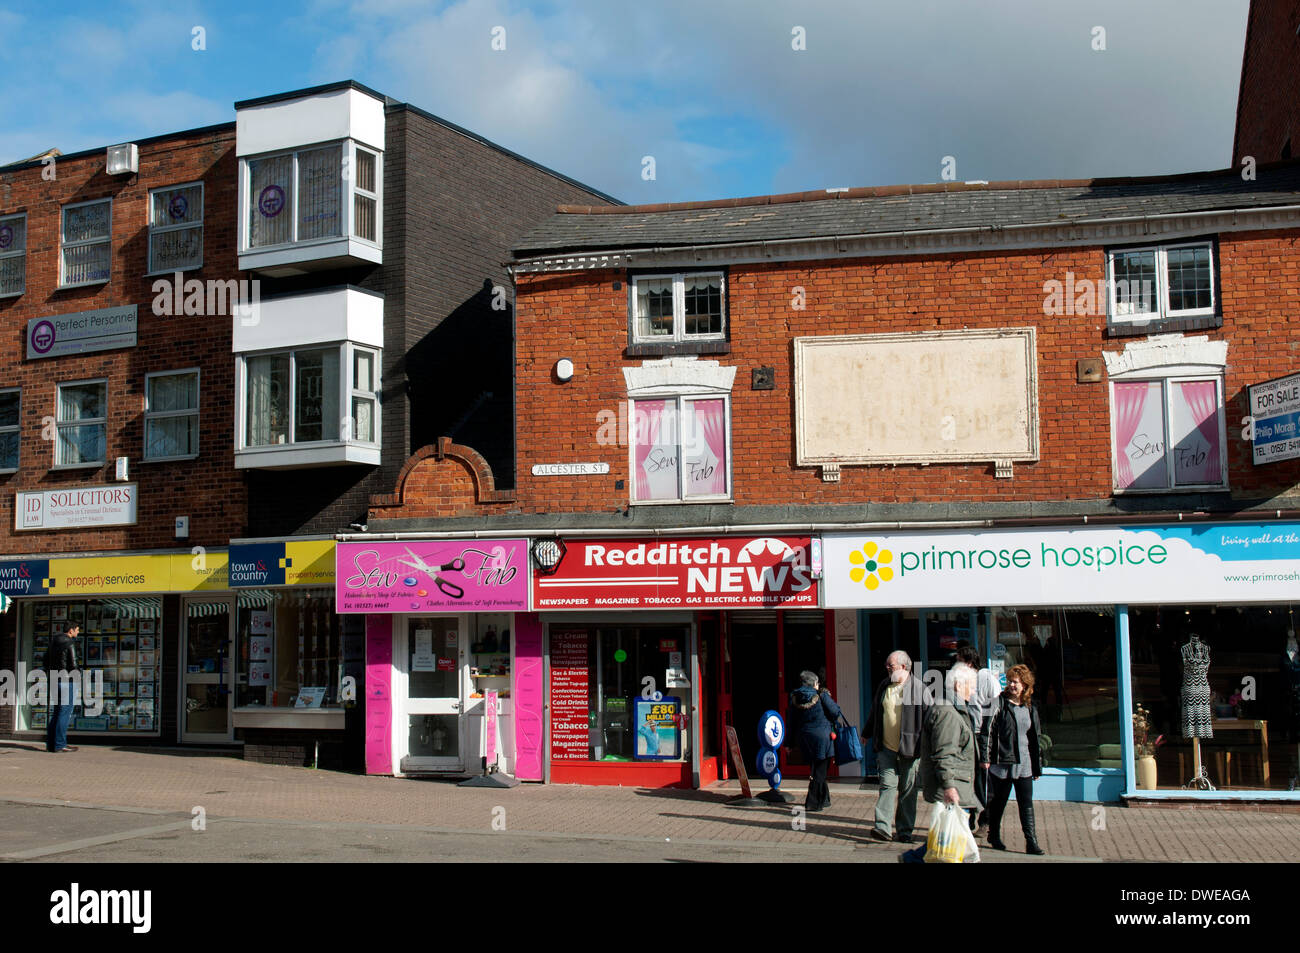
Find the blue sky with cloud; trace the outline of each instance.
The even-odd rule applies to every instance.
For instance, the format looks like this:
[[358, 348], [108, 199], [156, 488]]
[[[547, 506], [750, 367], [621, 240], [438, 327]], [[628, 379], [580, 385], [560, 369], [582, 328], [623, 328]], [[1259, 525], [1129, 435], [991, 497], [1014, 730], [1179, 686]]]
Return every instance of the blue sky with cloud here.
[[[1031, 0], [799, 0], [658, 0], [652, 3], [360, 0], [90, 3], [73, 0], [55, 5], [0, 3], [0, 40], [7, 52], [6, 96], [0, 98], [0, 163], [18, 160], [54, 147], [70, 152], [233, 119], [233, 102], [350, 77], [453, 122], [629, 202], [674, 201], [831, 187], [938, 181], [944, 156], [954, 156], [960, 180], [1158, 174], [1224, 167], [1229, 163], [1248, 0], [1089, 0], [1060, 4]], [[655, 179], [642, 179], [644, 156], [655, 157]], [[807, 49], [792, 49], [793, 28], [803, 27]], [[504, 27], [505, 50], [491, 48], [495, 27]], [[203, 27], [206, 50], [193, 50], [194, 27]], [[1105, 29], [1105, 50], [1093, 49], [1096, 27]]]

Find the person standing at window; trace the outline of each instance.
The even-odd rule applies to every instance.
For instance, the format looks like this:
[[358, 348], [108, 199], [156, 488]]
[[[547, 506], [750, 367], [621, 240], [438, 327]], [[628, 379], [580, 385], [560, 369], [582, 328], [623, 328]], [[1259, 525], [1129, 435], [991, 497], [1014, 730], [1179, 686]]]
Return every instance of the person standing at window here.
[[811, 773], [805, 804], [806, 811], [813, 812], [822, 810], [830, 806], [829, 790], [826, 779], [830, 761], [834, 754], [832, 730], [841, 717], [841, 710], [826, 691], [819, 689], [819, 677], [809, 670], [800, 673], [801, 686], [792, 692], [786, 719], [790, 736], [797, 736], [802, 753], [810, 765]]
[[988, 770], [988, 845], [997, 850], [1007, 850], [1000, 836], [1001, 820], [1013, 786], [1026, 843], [1026, 853], [1040, 855], [1045, 852], [1037, 842], [1032, 796], [1033, 784], [1041, 775], [1040, 726], [1038, 711], [1032, 703], [1034, 676], [1026, 665], [1015, 665], [1007, 672], [1007, 687], [995, 704], [991, 715], [980, 734], [981, 766]]
[[47, 725], [47, 751], [54, 753], [79, 750], [67, 744], [67, 731], [76, 699], [74, 686], [78, 671], [74, 642], [80, 633], [80, 626], [72, 622], [65, 633], [61, 632], [53, 636], [45, 661], [49, 709]]

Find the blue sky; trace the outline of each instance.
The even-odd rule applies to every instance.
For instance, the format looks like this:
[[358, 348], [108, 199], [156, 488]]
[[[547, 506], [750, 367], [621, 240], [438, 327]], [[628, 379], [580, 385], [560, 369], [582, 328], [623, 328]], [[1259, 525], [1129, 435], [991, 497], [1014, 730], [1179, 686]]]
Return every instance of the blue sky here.
[[[6, 96], [0, 98], [0, 164], [55, 148], [70, 152], [233, 119], [234, 101], [350, 78], [441, 116], [628, 202], [676, 201], [833, 187], [938, 181], [945, 155], [954, 157], [959, 180], [1161, 174], [1225, 167], [1229, 163], [1248, 0], [1073, 0], [1066, 4], [1031, 0], [647, 0], [600, 2], [313, 0], [306, 2], [16, 3], [0, 1], [0, 41], [7, 52]], [[654, 179], [643, 178], [645, 156], [654, 157]], [[195, 50], [195, 27], [202, 28], [203, 50]]]

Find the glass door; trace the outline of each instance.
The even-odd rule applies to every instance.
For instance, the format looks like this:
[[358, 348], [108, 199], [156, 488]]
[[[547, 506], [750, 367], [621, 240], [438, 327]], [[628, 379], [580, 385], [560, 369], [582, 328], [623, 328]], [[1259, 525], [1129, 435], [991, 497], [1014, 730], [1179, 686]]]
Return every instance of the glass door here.
[[231, 675], [231, 660], [233, 606], [230, 598], [220, 599], [186, 600], [184, 604], [184, 624], [181, 705], [181, 741], [191, 743], [233, 743]]
[[394, 659], [400, 669], [394, 693], [396, 701], [400, 696], [402, 708], [399, 717], [394, 719], [394, 753], [399, 773], [462, 772], [465, 768], [465, 738], [463, 713], [466, 690], [467, 627], [463, 616], [407, 616], [394, 628]]

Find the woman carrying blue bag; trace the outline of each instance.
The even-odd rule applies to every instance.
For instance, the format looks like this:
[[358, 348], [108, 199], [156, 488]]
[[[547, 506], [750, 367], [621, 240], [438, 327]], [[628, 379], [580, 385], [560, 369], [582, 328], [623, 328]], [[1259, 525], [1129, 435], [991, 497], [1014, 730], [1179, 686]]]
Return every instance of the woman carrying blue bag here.
[[835, 725], [842, 716], [841, 710], [828, 693], [819, 689], [819, 677], [809, 670], [800, 673], [801, 685], [791, 693], [786, 720], [790, 736], [798, 738], [800, 749], [809, 763], [811, 772], [805, 806], [807, 812], [820, 811], [830, 806], [829, 790], [826, 779], [830, 762], [835, 753], [835, 746], [832, 737]]

